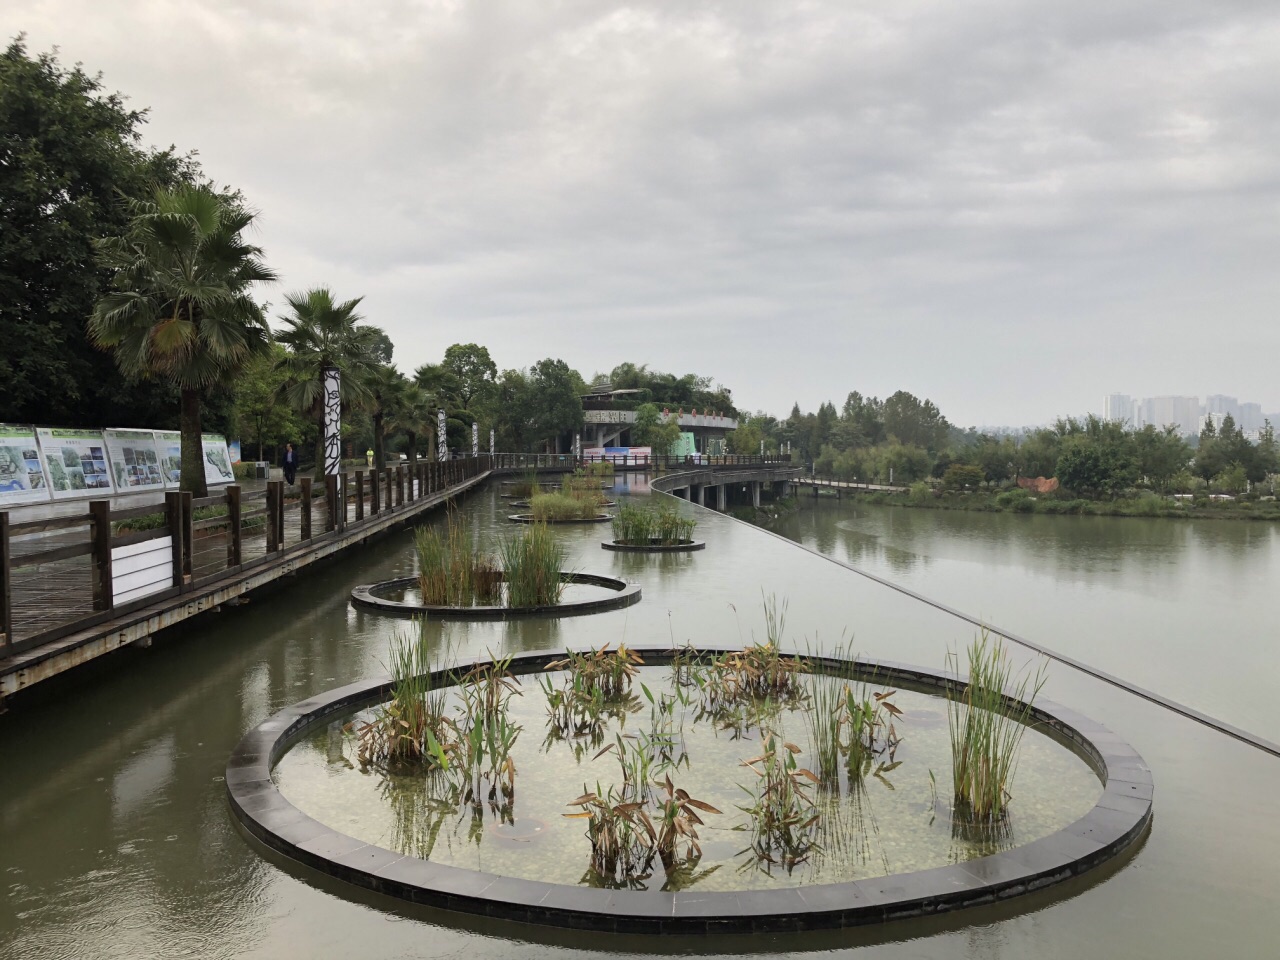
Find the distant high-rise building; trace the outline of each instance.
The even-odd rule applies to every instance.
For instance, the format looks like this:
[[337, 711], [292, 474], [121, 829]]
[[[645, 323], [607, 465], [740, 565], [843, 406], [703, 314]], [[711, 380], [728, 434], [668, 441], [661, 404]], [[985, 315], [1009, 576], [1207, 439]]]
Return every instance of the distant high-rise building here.
[[1198, 397], [1174, 396], [1147, 398], [1141, 403], [1141, 417], [1144, 424], [1152, 424], [1159, 428], [1175, 425], [1181, 435], [1190, 436], [1198, 433], [1200, 427], [1201, 411]]
[[1261, 404], [1246, 402], [1238, 405], [1238, 413], [1235, 418], [1238, 424], [1246, 434], [1255, 434], [1264, 427], [1264, 419]]
[[1211, 395], [1206, 398], [1204, 409], [1204, 414], [1219, 414], [1224, 416], [1230, 414], [1238, 423], [1240, 416], [1240, 406], [1238, 398], [1224, 395]]
[[1122, 394], [1112, 394], [1104, 396], [1103, 419], [1109, 421], [1123, 422], [1134, 426], [1134, 401], [1130, 396]]

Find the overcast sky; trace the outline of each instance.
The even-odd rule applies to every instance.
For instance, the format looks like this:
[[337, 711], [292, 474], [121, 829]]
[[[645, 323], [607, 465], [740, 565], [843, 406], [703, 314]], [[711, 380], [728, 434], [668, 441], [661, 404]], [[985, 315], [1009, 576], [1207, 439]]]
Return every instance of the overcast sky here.
[[54, 47], [151, 111], [148, 140], [198, 151], [207, 175], [241, 189], [260, 212], [259, 240], [283, 280], [267, 296], [327, 283], [339, 297], [363, 295], [366, 318], [390, 332], [402, 371], [439, 358], [451, 342], [485, 343], [501, 368], [560, 356], [589, 378], [626, 359], [676, 373], [698, 372], [731, 387], [739, 406], [785, 415], [795, 400], [806, 410], [855, 390], [884, 397], [900, 388], [934, 400], [953, 423], [1026, 424], [1101, 407], [1101, 394], [1232, 394], [1280, 411], [1280, 4], [1272, 0], [964, 0], [608, 3], [351, 0], [9, 0], [0, 7], [6, 37], [25, 30], [32, 53]]

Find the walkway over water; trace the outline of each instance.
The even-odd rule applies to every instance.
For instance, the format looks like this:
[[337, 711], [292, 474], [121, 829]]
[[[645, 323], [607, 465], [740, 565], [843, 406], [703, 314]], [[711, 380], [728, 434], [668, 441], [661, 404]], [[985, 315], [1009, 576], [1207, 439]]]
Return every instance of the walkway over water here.
[[[288, 491], [280, 480], [252, 490], [232, 485], [217, 495], [195, 499], [188, 493], [167, 493], [163, 501], [121, 506], [122, 498], [80, 504], [77, 512], [54, 515], [37, 509], [0, 515], [0, 698], [129, 644], [147, 644], [154, 633], [226, 604], [238, 604], [247, 594], [408, 522], [464, 493], [493, 474], [573, 471], [582, 461], [559, 455], [496, 454], [449, 461], [421, 461], [329, 478], [323, 487], [306, 477]], [[732, 482], [759, 475], [769, 480], [779, 469], [757, 457], [723, 457], [696, 469]], [[614, 469], [646, 471], [684, 466], [683, 460], [630, 459]]]

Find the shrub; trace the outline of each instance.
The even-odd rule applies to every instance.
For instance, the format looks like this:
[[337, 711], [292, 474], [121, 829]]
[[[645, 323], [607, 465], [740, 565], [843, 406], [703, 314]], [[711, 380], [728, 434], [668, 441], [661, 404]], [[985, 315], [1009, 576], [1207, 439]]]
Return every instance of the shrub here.
[[561, 575], [565, 560], [565, 549], [550, 533], [545, 524], [536, 523], [529, 526], [522, 535], [503, 542], [501, 549], [503, 572], [507, 585], [507, 601], [509, 606], [548, 606], [560, 603], [563, 586]]

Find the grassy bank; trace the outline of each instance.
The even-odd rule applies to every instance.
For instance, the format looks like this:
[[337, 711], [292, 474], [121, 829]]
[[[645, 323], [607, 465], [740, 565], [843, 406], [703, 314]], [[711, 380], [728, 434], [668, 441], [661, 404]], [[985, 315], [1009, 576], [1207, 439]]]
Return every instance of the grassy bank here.
[[996, 491], [944, 492], [915, 488], [908, 494], [878, 492], [849, 494], [849, 499], [862, 503], [930, 509], [1079, 516], [1155, 517], [1187, 519], [1230, 519], [1280, 521], [1280, 501], [1263, 499], [1226, 501], [1201, 498], [1191, 501], [1175, 501], [1150, 492], [1106, 501], [1048, 495], [1036, 496], [1022, 490]]

